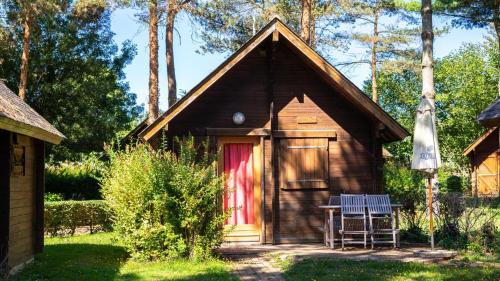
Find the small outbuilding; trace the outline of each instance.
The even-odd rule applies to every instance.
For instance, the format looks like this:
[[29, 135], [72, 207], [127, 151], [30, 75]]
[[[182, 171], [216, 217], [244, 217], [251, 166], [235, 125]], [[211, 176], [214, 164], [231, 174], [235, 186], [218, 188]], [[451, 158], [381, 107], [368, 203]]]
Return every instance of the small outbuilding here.
[[155, 146], [165, 139], [169, 147], [173, 147], [175, 137], [192, 135], [199, 140], [208, 140], [214, 150], [221, 151], [220, 172], [225, 174], [228, 193], [222, 202], [225, 208], [235, 209], [226, 223], [232, 226], [233, 231], [225, 237], [227, 241], [270, 243], [318, 242], [322, 240], [323, 213], [317, 206], [327, 203], [330, 196], [342, 193], [383, 193], [383, 144], [403, 139], [409, 135], [407, 131], [351, 82], [278, 19], [274, 19], [154, 122], [136, 135]]
[[473, 195], [480, 197], [499, 197], [500, 177], [500, 166], [499, 137], [498, 128], [491, 128], [474, 142], [464, 151], [464, 155], [470, 159], [472, 167], [472, 179]]
[[6, 273], [15, 271], [23, 265], [33, 259], [35, 253], [43, 252], [44, 193], [44, 174], [45, 142], [57, 144], [65, 137], [55, 128], [7, 87], [4, 83], [0, 80], [0, 273]]

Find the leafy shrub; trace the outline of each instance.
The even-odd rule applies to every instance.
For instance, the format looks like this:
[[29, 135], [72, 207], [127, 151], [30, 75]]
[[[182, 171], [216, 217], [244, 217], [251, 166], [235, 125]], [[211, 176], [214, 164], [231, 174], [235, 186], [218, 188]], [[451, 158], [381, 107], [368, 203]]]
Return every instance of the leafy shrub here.
[[46, 202], [50, 202], [63, 201], [64, 199], [63, 195], [58, 193], [51, 193], [49, 192], [44, 194], [44, 201]]
[[447, 192], [463, 192], [465, 189], [465, 187], [462, 180], [462, 177], [454, 175], [447, 177], [445, 186]]
[[389, 194], [392, 200], [402, 204], [401, 214], [403, 222], [407, 224], [406, 233], [407, 237], [422, 237], [422, 231], [421, 226], [425, 218], [425, 194], [423, 176], [418, 172], [412, 170], [408, 167], [396, 161], [387, 161], [384, 167], [385, 193]]
[[89, 227], [91, 233], [93, 233], [99, 229], [106, 230], [110, 229], [110, 214], [105, 201], [101, 200], [89, 200], [87, 201], [67, 201], [45, 202], [45, 220], [44, 222], [45, 232], [53, 236], [66, 233], [73, 235], [77, 227]]
[[206, 144], [196, 148], [192, 137], [179, 143], [177, 154], [164, 150], [156, 151], [144, 143], [126, 147], [124, 151], [107, 150], [110, 158], [110, 168], [103, 178], [103, 196], [113, 211], [113, 224], [132, 256], [141, 259], [154, 260], [182, 256], [187, 256], [198, 259], [210, 256], [213, 249], [221, 244], [223, 239], [223, 223], [227, 215], [222, 212], [218, 203], [223, 194], [223, 177], [217, 175], [215, 156], [209, 153]]
[[56, 164], [51, 164], [46, 167], [46, 192], [62, 194], [65, 200], [90, 200], [101, 199], [99, 180], [103, 170], [104, 165], [98, 154], [90, 154], [81, 158], [81, 161], [77, 162], [64, 162]]

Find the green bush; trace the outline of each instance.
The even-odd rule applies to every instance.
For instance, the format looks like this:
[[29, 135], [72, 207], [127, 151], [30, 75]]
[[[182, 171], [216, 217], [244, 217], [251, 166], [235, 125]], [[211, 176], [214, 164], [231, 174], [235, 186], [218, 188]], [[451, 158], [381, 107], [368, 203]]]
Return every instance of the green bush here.
[[111, 225], [109, 210], [104, 200], [90, 200], [86, 201], [67, 201], [45, 202], [45, 220], [44, 222], [45, 232], [53, 236], [66, 233], [73, 235], [77, 227], [89, 227], [91, 233], [94, 233], [98, 229], [109, 230]]
[[223, 223], [228, 214], [222, 212], [218, 203], [222, 197], [224, 189], [222, 176], [217, 176], [215, 155], [209, 153], [205, 144], [196, 148], [192, 137], [179, 143], [177, 154], [164, 150], [155, 151], [150, 146], [143, 144], [128, 147], [123, 151], [107, 150], [110, 158], [110, 168], [103, 178], [102, 192], [105, 199], [113, 211], [113, 226], [133, 257], [141, 259], [154, 260], [183, 256], [197, 259], [209, 257], [214, 249], [223, 242]]
[[62, 201], [64, 200], [64, 196], [62, 194], [56, 193], [52, 193], [48, 192], [44, 194], [44, 201], [47, 202], [51, 202]]
[[406, 225], [406, 231], [407, 237], [422, 237], [422, 224], [425, 219], [425, 196], [424, 183], [422, 174], [416, 171], [412, 170], [407, 166], [395, 161], [387, 161], [384, 166], [384, 174], [385, 188], [384, 192], [390, 195], [392, 201], [402, 204], [401, 214], [402, 220]]
[[82, 157], [81, 161], [77, 162], [64, 162], [55, 164], [47, 165], [46, 170], [46, 192], [53, 193], [62, 194], [65, 200], [91, 200], [102, 199], [100, 192], [100, 187], [99, 182], [103, 169], [104, 165], [98, 154], [91, 154]]

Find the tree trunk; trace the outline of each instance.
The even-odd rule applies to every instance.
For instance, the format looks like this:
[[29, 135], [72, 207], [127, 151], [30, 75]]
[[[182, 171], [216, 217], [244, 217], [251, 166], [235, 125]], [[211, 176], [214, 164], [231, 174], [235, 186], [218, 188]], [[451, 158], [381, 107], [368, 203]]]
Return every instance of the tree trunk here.
[[312, 1], [314, 0], [302, 0], [302, 5], [301, 26], [301, 30], [300, 34], [302, 39], [309, 45], [310, 45], [311, 30], [311, 13]]
[[311, 13], [310, 31], [310, 41], [309, 45], [313, 48], [315, 48], [316, 44], [315, 27], [315, 18], [313, 13]]
[[378, 100], [377, 85], [377, 52], [378, 38], [379, 34], [378, 27], [379, 14], [378, 10], [376, 10], [374, 16], [373, 29], [374, 27], [373, 32], [371, 48], [372, 48], [371, 53], [371, 65], [372, 87], [372, 99], [376, 104]]
[[28, 77], [29, 57], [30, 48], [31, 22], [31, 18], [30, 11], [26, 11], [26, 14], [23, 21], [23, 47], [22, 52], [20, 72], [19, 91], [19, 95], [22, 100], [26, 100], [26, 90]]
[[433, 100], [435, 96], [433, 74], [433, 40], [432, 17], [432, 5], [431, 0], [422, 0], [422, 7], [421, 11], [422, 19], [422, 33], [421, 35], [423, 47], [422, 60], [422, 95], [428, 98]]
[[148, 118], [147, 123], [151, 124], [158, 118], [159, 112], [159, 104], [158, 95], [159, 91], [158, 84], [158, 13], [157, 0], [151, 0], [149, 4], [149, 45], [150, 43], [149, 64], [150, 68], [149, 75], [149, 91]]
[[167, 17], [166, 24], [166, 58], [168, 86], [168, 96], [169, 108], [177, 101], [177, 91], [175, 71], [174, 60], [174, 48], [173, 44], [174, 28], [175, 17], [177, 13], [174, 0], [169, 0], [169, 4]]
[[[499, 13], [500, 5], [500, 1], [495, 1], [495, 4], [493, 12], [493, 21], [496, 37], [498, 46], [500, 52], [500, 18]], [[500, 96], [500, 66], [498, 70], [499, 71], [498, 84], [498, 96]]]

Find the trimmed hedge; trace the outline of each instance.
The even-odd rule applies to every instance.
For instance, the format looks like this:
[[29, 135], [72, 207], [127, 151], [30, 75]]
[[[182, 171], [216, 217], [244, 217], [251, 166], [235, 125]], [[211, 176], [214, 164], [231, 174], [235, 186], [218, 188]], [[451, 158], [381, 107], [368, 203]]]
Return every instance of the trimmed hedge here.
[[75, 233], [77, 227], [89, 227], [91, 234], [98, 230], [109, 230], [111, 227], [110, 212], [104, 200], [89, 200], [87, 201], [67, 201], [45, 202], [45, 220], [44, 222], [45, 232], [53, 236], [68, 233], [72, 235]]
[[69, 165], [61, 166], [48, 166], [46, 170], [46, 183], [45, 188], [46, 192], [59, 194], [63, 195], [65, 200], [97, 200], [102, 199], [100, 192], [99, 180], [93, 171], [90, 171], [75, 164], [74, 166]]

